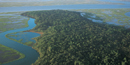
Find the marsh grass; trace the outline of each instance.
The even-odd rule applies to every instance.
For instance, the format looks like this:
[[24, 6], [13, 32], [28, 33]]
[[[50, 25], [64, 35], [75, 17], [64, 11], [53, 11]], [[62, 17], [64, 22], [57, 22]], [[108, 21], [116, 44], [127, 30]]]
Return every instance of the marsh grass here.
[[[29, 46], [33, 46], [34, 44], [35, 43], [30, 40], [26, 40], [20, 37], [23, 35], [28, 33], [20, 32], [14, 32], [16, 33], [11, 33], [6, 35], [6, 37], [21, 44], [23, 44]], [[19, 38], [21, 39], [16, 39]], [[18, 35], [17, 36], [17, 34], [18, 34]], [[25, 43], [25, 41], [26, 41], [26, 42]]]
[[25, 57], [25, 55], [21, 53], [16, 50], [13, 49], [0, 44], [0, 64], [11, 62], [15, 60], [17, 60], [21, 59]]
[[[86, 13], [86, 15], [84, 15], [84, 17], [93, 19], [97, 20], [101, 20], [101, 21], [106, 23], [111, 24], [122, 26], [128, 27], [127, 26], [129, 27], [130, 25], [130, 17], [126, 16], [125, 13], [130, 12], [130, 9], [124, 9], [126, 8], [122, 9], [86, 9], [74, 10], [77, 11], [81, 11]], [[93, 16], [94, 14], [95, 18], [91, 16]]]
[[21, 28], [28, 27], [28, 22], [29, 18], [18, 15], [21, 13], [19, 12], [9, 12], [7, 13], [0, 13], [0, 30], [1, 32], [0, 33], [3, 32], [10, 30], [17, 29]]

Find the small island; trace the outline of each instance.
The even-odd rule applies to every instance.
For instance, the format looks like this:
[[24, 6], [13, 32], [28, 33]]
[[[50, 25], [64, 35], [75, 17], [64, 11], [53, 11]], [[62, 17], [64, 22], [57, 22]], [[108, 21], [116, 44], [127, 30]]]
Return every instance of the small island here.
[[17, 60], [21, 59], [25, 57], [25, 55], [21, 53], [16, 50], [13, 49], [0, 44], [0, 64], [11, 62], [15, 60]]

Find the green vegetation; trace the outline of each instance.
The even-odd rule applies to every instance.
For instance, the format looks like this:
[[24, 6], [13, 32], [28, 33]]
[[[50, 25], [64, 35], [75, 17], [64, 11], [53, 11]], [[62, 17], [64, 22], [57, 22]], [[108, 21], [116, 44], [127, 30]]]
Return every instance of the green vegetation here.
[[[130, 17], [126, 16], [125, 13], [130, 12], [130, 9], [82, 9], [80, 10], [74, 10], [77, 11], [81, 11], [86, 13], [86, 15], [84, 15], [84, 17], [93, 19], [98, 20], [100, 20], [104, 22], [111, 23], [118, 25], [124, 26], [128, 27], [126, 26], [130, 26]], [[91, 16], [95, 16], [95, 18], [93, 17]]]
[[30, 19], [29, 18], [18, 15], [21, 13], [17, 12], [19, 13], [16, 12], [14, 13], [0, 13], [0, 33], [3, 32], [10, 30], [17, 29], [21, 28], [28, 27], [28, 22], [26, 22]]
[[15, 50], [0, 44], [0, 64], [7, 63], [12, 61], [21, 59], [25, 57], [25, 55]]
[[107, 2], [103, 2], [95, 0], [50, 0], [52, 1], [48, 1], [42, 2], [44, 1], [40, 1], [32, 2], [34, 1], [26, 2], [27, 1], [23, 2], [0, 2], [0, 7], [7, 7], [20, 6], [39, 6], [52, 5], [66, 5], [79, 4], [122, 4], [120, 3], [115, 3]]
[[[10, 39], [19, 43], [22, 44], [29, 46], [33, 46], [34, 44], [35, 43], [31, 41], [23, 42], [24, 40], [22, 38], [18, 40], [11, 37], [18, 37], [22, 35], [17, 36], [19, 35], [14, 35], [16, 34], [21, 32], [15, 32], [15, 33], [6, 34], [6, 38]], [[24, 34], [26, 33], [22, 33], [22, 32], [20, 33]]]
[[97, 23], [87, 19], [81, 16], [79, 12], [68, 11], [64, 10], [53, 10], [47, 11], [49, 10], [45, 11], [36, 11], [28, 12], [21, 14], [24, 16], [32, 17], [36, 19], [35, 21], [36, 25], [36, 27], [32, 29], [39, 32], [43, 32], [44, 34], [39, 37], [35, 38], [37, 42], [36, 43], [33, 47], [35, 49], [40, 53], [40, 56], [37, 61], [33, 64], [31, 65], [130, 65], [130, 31], [126, 29], [123, 27], [105, 24], [103, 23]]

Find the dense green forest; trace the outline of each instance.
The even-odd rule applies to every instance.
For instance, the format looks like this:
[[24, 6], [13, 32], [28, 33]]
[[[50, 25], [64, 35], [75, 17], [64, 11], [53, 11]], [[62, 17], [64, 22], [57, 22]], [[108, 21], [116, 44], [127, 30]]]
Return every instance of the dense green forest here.
[[37, 61], [33, 64], [31, 65], [130, 65], [130, 31], [122, 27], [118, 26], [110, 25], [103, 23], [98, 23], [92, 22], [92, 21], [82, 17], [79, 12], [70, 11], [64, 10], [47, 10], [43, 11], [36, 11], [26, 12], [21, 15], [35, 18], [36, 20], [35, 19], [36, 27], [32, 29], [39, 32], [43, 32], [44, 34], [34, 39], [37, 41], [33, 48], [37, 50], [40, 54], [40, 56]]

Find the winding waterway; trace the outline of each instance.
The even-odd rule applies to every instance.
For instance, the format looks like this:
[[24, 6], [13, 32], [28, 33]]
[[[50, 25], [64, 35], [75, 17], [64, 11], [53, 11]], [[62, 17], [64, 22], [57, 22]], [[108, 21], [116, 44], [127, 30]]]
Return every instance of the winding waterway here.
[[[28, 46], [23, 45], [11, 40], [6, 38], [5, 35], [10, 33], [22, 31], [28, 30], [33, 28], [34, 27], [35, 27], [34, 19], [35, 21], [35, 19], [30, 18], [29, 22], [28, 20], [29, 27], [20, 29], [12, 30], [1, 33], [0, 34], [0, 44], [2, 44], [8, 47], [10, 47], [17, 50], [18, 51], [24, 54], [25, 54], [26, 57], [22, 59], [14, 61], [9, 63], [3, 64], [1, 65], [30, 65], [36, 61], [39, 56], [38, 52], [30, 47]], [[93, 4], [89, 4], [73, 5], [63, 5], [47, 6], [34, 6], [18, 7], [0, 7], [0, 12], [12, 12], [27, 11], [41, 10], [45, 10], [60, 9], [106, 9], [121, 8], [130, 8], [130, 2], [121, 2], [126, 5], [109, 5]], [[100, 0], [103, 1], [107, 1], [105, 0]], [[128, 16], [130, 15], [125, 14]], [[119, 1], [116, 2], [119, 3]]]
[[[38, 59], [39, 55], [37, 51], [28, 46], [26, 46], [24, 45], [11, 40], [5, 37], [5, 35], [11, 33], [16, 32], [23, 31], [31, 29], [35, 27], [34, 19], [35, 21], [35, 19], [30, 18], [30, 20], [28, 22], [29, 27], [24, 28], [20, 29], [12, 30], [1, 33], [0, 34], [0, 44], [4, 45], [8, 47], [10, 47], [17, 50], [18, 51], [24, 54], [25, 56], [25, 58], [11, 62], [6, 64], [1, 64], [4, 65], [30, 65], [36, 61]], [[37, 34], [36, 32], [35, 34]]]

